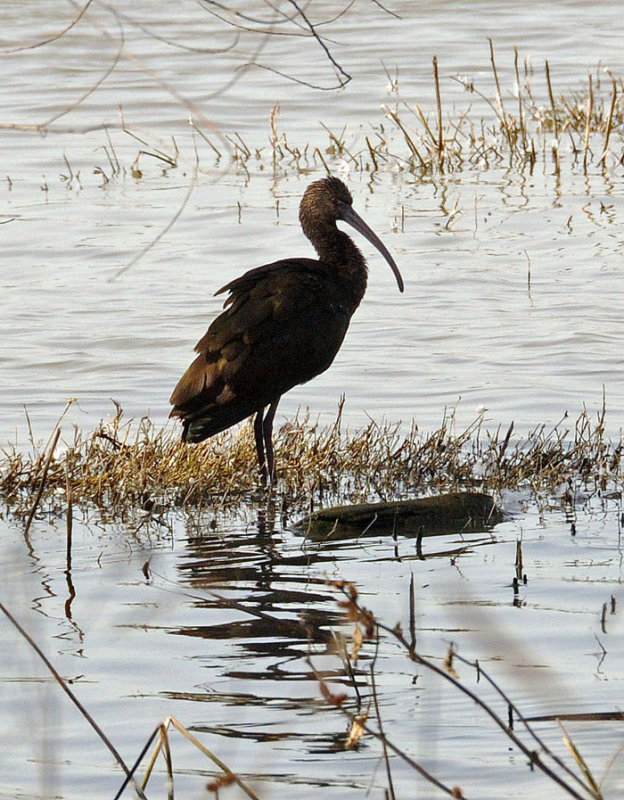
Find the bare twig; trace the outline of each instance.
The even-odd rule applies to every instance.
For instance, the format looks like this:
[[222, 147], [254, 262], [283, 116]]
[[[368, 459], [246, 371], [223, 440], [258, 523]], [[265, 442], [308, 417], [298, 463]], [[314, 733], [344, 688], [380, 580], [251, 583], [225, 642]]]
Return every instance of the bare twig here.
[[60, 39], [74, 27], [78, 24], [87, 11], [93, 0], [88, 0], [75, 17], [59, 32], [47, 38], [31, 44], [8, 49], [1, 52], [7, 54], [21, 52], [44, 46]]
[[4, 604], [0, 603], [0, 609], [44, 664], [61, 688], [73, 703], [107, 748], [124, 772], [132, 781], [134, 789], [141, 800], [147, 800], [142, 790], [131, 777], [132, 773], [119, 753], [110, 740], [69, 687], [67, 683], [58, 672], [34, 640], [17, 620], [9, 611]]
[[28, 537], [31, 525], [35, 514], [43, 493], [51, 461], [54, 456], [54, 452], [62, 429], [57, 428], [51, 445], [48, 454], [44, 467], [40, 482], [39, 487], [26, 522], [23, 536]]

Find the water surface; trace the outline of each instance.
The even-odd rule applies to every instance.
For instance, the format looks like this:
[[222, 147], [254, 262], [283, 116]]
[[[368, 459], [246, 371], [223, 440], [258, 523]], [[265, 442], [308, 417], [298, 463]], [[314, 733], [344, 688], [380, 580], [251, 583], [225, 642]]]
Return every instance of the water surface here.
[[[615, 158], [584, 173], [561, 142], [564, 163], [558, 176], [547, 154], [531, 171], [502, 163], [424, 175], [404, 169], [405, 145], [383, 114], [386, 105], [411, 118], [404, 102], [435, 118], [432, 56], [438, 56], [445, 119], [456, 119], [470, 104], [474, 121], [494, 121], [491, 105], [453, 79], [471, 80], [489, 100], [495, 97], [488, 37], [493, 41], [506, 109], [514, 107], [514, 47], [528, 71], [537, 104], [549, 104], [543, 65], [548, 58], [556, 93], [582, 91], [590, 73], [607, 81], [623, 64], [620, 7], [608, 2], [508, 3], [395, 3], [391, 17], [375, 4], [356, 4], [323, 28], [329, 48], [352, 80], [342, 91], [318, 90], [256, 65], [329, 88], [338, 80], [317, 42], [309, 38], [238, 33], [195, 3], [178, 4], [174, 20], [165, 4], [92, 3], [77, 24], [58, 40], [32, 47], [63, 30], [75, 12], [71, 5], [3, 3], [1, 13], [3, 175], [0, 368], [0, 440], [28, 447], [29, 433], [45, 442], [69, 398], [76, 398], [62, 426], [69, 439], [72, 424], [89, 431], [119, 403], [129, 416], [166, 422], [169, 395], [221, 300], [212, 293], [243, 270], [287, 255], [312, 255], [297, 223], [297, 204], [308, 182], [325, 174], [315, 148], [350, 185], [356, 207], [393, 252], [407, 282], [400, 296], [388, 266], [362, 242], [370, 264], [370, 288], [331, 370], [282, 399], [277, 423], [290, 419], [301, 405], [329, 424], [344, 393], [346, 424], [364, 425], [369, 418], [411, 422], [431, 431], [454, 406], [458, 427], [469, 423], [483, 406], [491, 429], [514, 422], [518, 433], [607, 405], [607, 430], [617, 437], [624, 412], [621, 247], [624, 183]], [[164, 523], [107, 525], [91, 509], [77, 510], [71, 566], [65, 555], [65, 519], [40, 519], [27, 537], [10, 515], [0, 520], [2, 596], [130, 763], [158, 722], [173, 714], [264, 797], [381, 797], [387, 784], [379, 745], [368, 736], [354, 752], [339, 748], [348, 724], [339, 710], [323, 701], [314, 668], [356, 701], [340, 659], [326, 647], [330, 630], [351, 635], [328, 579], [354, 580], [365, 604], [387, 625], [408, 624], [408, 582], [415, 577], [418, 647], [440, 665], [452, 641], [467, 658], [477, 658], [528, 715], [614, 711], [621, 705], [622, 561], [618, 501], [547, 512], [523, 497], [514, 514], [493, 530], [427, 540], [423, 560], [409, 538], [364, 537], [339, 543], [307, 541], [270, 510], [248, 506], [235, 517], [167, 517]], [[448, 685], [412, 664], [390, 638], [381, 641], [374, 672], [385, 730], [413, 757], [468, 797], [497, 798], [514, 786], [514, 798], [560, 797], [559, 789], [527, 768], [524, 757]], [[5, 623], [0, 641], [2, 672], [1, 797], [113, 797], [122, 780], [109, 755], [12, 628]], [[566, 727], [600, 779], [621, 741], [621, 722], [569, 722]], [[178, 793], [203, 798], [211, 767], [186, 741], [173, 737]], [[382, 123], [397, 157], [373, 173], [358, 169], [348, 153], [363, 153]], [[271, 160], [270, 115], [278, 101], [277, 130], [292, 148], [309, 149], [299, 163]], [[396, 759], [391, 760], [396, 797], [413, 794], [414, 772]], [[624, 783], [621, 757], [607, 770], [605, 797], [620, 796]], [[365, 645], [357, 680], [368, 703], [373, 646]], [[259, 616], [228, 607], [214, 593], [293, 624], [274, 628]], [[554, 721], [538, 723], [540, 734], [571, 764]], [[513, 593], [516, 540], [521, 539], [528, 583]], [[344, 7], [320, 2], [308, 7], [311, 20], [333, 19]], [[345, 141], [345, 153], [331, 154], [328, 130]], [[461, 667], [462, 681], [483, 692], [471, 670]], [[190, 115], [220, 155], [187, 124]], [[272, 21], [265, 5], [243, 9]], [[234, 160], [237, 146], [253, 153], [244, 163]]]

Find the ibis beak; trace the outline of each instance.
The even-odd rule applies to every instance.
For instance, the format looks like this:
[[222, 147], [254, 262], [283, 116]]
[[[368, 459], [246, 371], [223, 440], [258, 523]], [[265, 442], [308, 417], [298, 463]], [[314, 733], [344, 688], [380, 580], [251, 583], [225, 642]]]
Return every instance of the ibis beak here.
[[400, 293], [404, 291], [404, 285], [402, 277], [396, 264], [393, 258], [381, 240], [354, 210], [351, 206], [346, 203], [340, 203], [341, 219], [350, 225], [370, 242], [380, 253], [386, 260], [390, 266], [395, 276]]

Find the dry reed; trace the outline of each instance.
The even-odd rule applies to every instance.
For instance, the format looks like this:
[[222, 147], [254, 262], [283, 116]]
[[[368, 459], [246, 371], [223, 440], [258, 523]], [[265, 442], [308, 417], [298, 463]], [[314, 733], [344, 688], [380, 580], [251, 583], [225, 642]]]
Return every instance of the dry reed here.
[[[373, 173], [386, 168], [422, 174], [457, 172], [466, 168], [510, 167], [519, 170], [535, 168], [539, 156], [558, 175], [563, 164], [572, 169], [579, 167], [585, 172], [592, 166], [602, 170], [609, 165], [620, 167], [624, 158], [624, 108], [620, 102], [624, 91], [623, 81], [599, 68], [588, 77], [586, 86], [566, 94], [557, 93], [550, 63], [545, 61], [543, 77], [536, 73], [527, 58], [522, 63], [516, 48], [513, 63], [513, 85], [505, 89], [501, 79], [493, 44], [489, 39], [489, 58], [493, 84], [480, 88], [468, 77], [443, 75], [443, 64], [435, 55], [431, 61], [435, 108], [428, 111], [400, 93], [398, 72], [390, 81], [390, 93], [394, 100], [383, 107], [384, 121], [372, 123], [372, 130], [360, 142], [345, 125], [339, 135], [322, 125], [328, 136], [328, 143], [323, 153], [317, 146], [312, 153], [310, 145], [286, 145], [286, 134], [276, 132], [277, 105], [271, 116], [271, 162], [273, 169], [308, 171], [312, 168], [331, 170], [332, 162], [344, 161], [350, 170]], [[464, 110], [458, 110], [456, 99], [446, 103], [453, 111], [444, 116], [444, 87], [450, 79], [462, 86], [471, 99]], [[253, 150], [235, 145], [232, 157], [235, 164], [245, 172]], [[263, 149], [253, 151], [253, 159], [263, 161]], [[473, 110], [475, 97], [480, 101], [480, 111]], [[512, 101], [516, 104], [517, 114], [508, 111]]]
[[[326, 142], [298, 142], [279, 128], [279, 102], [270, 111], [269, 129], [259, 142], [251, 142], [235, 130], [216, 135], [209, 125], [191, 117], [192, 152], [182, 152], [174, 138], [171, 143], [153, 142], [131, 130], [122, 119], [121, 132], [141, 146], [129, 169], [120, 163], [107, 128], [107, 142], [102, 148], [108, 163], [94, 165], [94, 171], [104, 183], [128, 175], [140, 180], [145, 160], [170, 169], [189, 163], [202, 172], [226, 161], [247, 179], [259, 171], [269, 170], [275, 177], [293, 172], [308, 174], [320, 170], [333, 173], [343, 167], [354, 172], [373, 173], [384, 170], [430, 176], [470, 169], [500, 168], [532, 171], [539, 162], [541, 169], [558, 175], [564, 167], [572, 171], [619, 169], [624, 161], [624, 81], [599, 66], [587, 76], [586, 83], [575, 90], [558, 91], [556, 71], [547, 60], [539, 70], [514, 49], [513, 62], [500, 68], [492, 41], [488, 40], [491, 77], [482, 79], [483, 86], [468, 76], [445, 74], [443, 58], [432, 57], [432, 77], [433, 107], [427, 108], [400, 91], [400, 74], [389, 78], [388, 102], [383, 106], [381, 119], [373, 119], [365, 132], [359, 133], [346, 121], [339, 132], [319, 123], [327, 137]], [[81, 185], [66, 156], [62, 156], [66, 172], [60, 177], [65, 183]], [[468, 99], [463, 109], [456, 93], [448, 90], [452, 85], [462, 87]], [[199, 162], [210, 158], [211, 166]], [[198, 144], [206, 144], [200, 154]]]
[[[524, 489], [545, 502], [556, 496], [559, 502], [574, 502], [575, 492], [621, 494], [623, 437], [613, 441], [606, 435], [604, 409], [594, 417], [583, 411], [575, 421], [566, 416], [551, 429], [542, 424], [524, 436], [515, 436], [513, 426], [491, 432], [482, 415], [464, 430], [457, 432], [453, 413], [446, 414], [439, 429], [423, 434], [414, 423], [406, 431], [399, 424], [373, 423], [357, 431], [343, 430], [340, 411], [334, 424], [323, 428], [305, 416], [288, 422], [277, 432], [275, 444], [279, 481], [271, 490], [284, 508], [297, 511], [334, 503], [400, 499], [445, 491], [477, 490], [496, 495], [505, 489]], [[47, 446], [30, 454], [13, 447], [0, 452], [0, 498], [13, 516], [25, 520], [40, 514], [66, 514], [69, 502], [73, 507], [96, 508], [104, 520], [124, 522], [141, 514], [208, 508], [212, 512], [240, 506], [254, 497], [259, 488], [252, 428], [249, 423], [194, 447], [180, 443], [177, 428], [158, 428], [147, 418], [125, 421], [119, 408], [116, 415], [88, 434], [75, 429], [69, 442], [54, 431]]]
[[[359, 668], [360, 684], [356, 692], [353, 678], [351, 698], [346, 692], [336, 695], [329, 684], [319, 687], [327, 702], [340, 710], [352, 724], [357, 723], [364, 733], [377, 739], [382, 745], [388, 778], [389, 791], [392, 795], [391, 765], [385, 753], [390, 752], [426, 781], [448, 796], [456, 798], [465, 797], [460, 787], [446, 782], [444, 778], [430, 771], [410, 753], [410, 742], [400, 741], [385, 732], [379, 708], [375, 678], [375, 664], [383, 640], [397, 644], [411, 664], [411, 670], [425, 670], [455, 689], [455, 702], [465, 700], [478, 710], [507, 741], [511, 749], [521, 752], [526, 758], [526, 765], [534, 772], [540, 772], [565, 795], [580, 800], [603, 800], [604, 796], [585, 760], [562, 726], [565, 744], [573, 756], [577, 769], [572, 768], [542, 737], [530, 719], [523, 714], [520, 707], [479, 662], [463, 657], [451, 643], [444, 656], [431, 657], [419, 651], [415, 634], [413, 580], [409, 591], [409, 641], [405, 636], [400, 622], [390, 627], [362, 605], [355, 584], [345, 581], [334, 581], [332, 585], [339, 595], [338, 603], [353, 630], [352, 636], [358, 657], [364, 648], [372, 651], [366, 654], [371, 665], [367, 685], [362, 682], [366, 672]], [[342, 640], [337, 650], [345, 661], [355, 662], [355, 657], [349, 653], [346, 641]], [[485, 699], [479, 685], [484, 683], [487, 690], [493, 690], [494, 698]], [[366, 701], [374, 710], [374, 714], [361, 715]], [[507, 718], [501, 715], [501, 701], [507, 709]], [[469, 681], [460, 675], [460, 670], [469, 674]], [[351, 674], [353, 664], [345, 672]]]

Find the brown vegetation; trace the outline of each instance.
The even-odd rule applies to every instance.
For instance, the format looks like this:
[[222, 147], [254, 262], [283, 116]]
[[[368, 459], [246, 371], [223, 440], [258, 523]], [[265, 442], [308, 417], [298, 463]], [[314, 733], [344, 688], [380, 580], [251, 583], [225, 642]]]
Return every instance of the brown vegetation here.
[[[336, 503], [402, 499], [447, 491], [482, 491], [495, 495], [505, 489], [525, 489], [544, 501], [556, 493], [559, 501], [574, 502], [575, 491], [620, 493], [622, 477], [622, 437], [612, 442], [605, 432], [605, 410], [592, 419], [585, 411], [575, 421], [565, 417], [555, 427], [538, 426], [526, 436], [514, 436], [513, 422], [507, 429], [488, 430], [482, 415], [464, 430], [457, 433], [453, 414], [446, 414], [438, 431], [422, 433], [414, 423], [406, 429], [397, 424], [371, 422], [360, 431], [343, 430], [340, 411], [333, 426], [322, 427], [305, 417], [283, 425], [276, 437], [276, 460], [279, 479], [272, 491], [284, 510], [300, 511]], [[188, 446], [180, 443], [177, 429], [156, 427], [147, 417], [137, 422], [123, 420], [121, 410], [91, 433], [75, 429], [70, 439], [53, 431], [48, 443], [27, 453], [13, 447], [0, 452], [0, 498], [13, 515], [26, 521], [38, 512], [63, 514], [71, 504], [98, 509], [104, 519], [122, 522], [139, 514], [207, 508], [213, 513], [243, 504], [259, 491], [252, 427], [246, 423], [239, 431], [227, 431], [200, 445]]]

